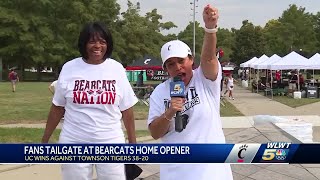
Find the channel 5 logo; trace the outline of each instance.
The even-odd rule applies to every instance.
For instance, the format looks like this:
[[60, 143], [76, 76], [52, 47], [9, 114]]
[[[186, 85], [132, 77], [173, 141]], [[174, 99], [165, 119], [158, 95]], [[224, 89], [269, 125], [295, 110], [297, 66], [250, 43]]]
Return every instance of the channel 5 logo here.
[[170, 92], [171, 97], [172, 96], [179, 95], [183, 95], [184, 93], [184, 91], [183, 84], [179, 83], [175, 83], [172, 87], [171, 91]]
[[262, 156], [262, 160], [265, 161], [285, 161], [288, 156], [289, 150], [288, 148], [290, 147], [291, 143], [281, 142], [269, 142], [271, 143], [267, 143], [267, 149], [265, 149], [263, 154]]
[[282, 161], [286, 160], [287, 156], [288, 156], [289, 150], [287, 149], [266, 149], [263, 154], [262, 159], [262, 160], [267, 161]]
[[174, 91], [176, 91], [180, 93], [182, 91], [181, 84], [175, 84], [174, 89]]

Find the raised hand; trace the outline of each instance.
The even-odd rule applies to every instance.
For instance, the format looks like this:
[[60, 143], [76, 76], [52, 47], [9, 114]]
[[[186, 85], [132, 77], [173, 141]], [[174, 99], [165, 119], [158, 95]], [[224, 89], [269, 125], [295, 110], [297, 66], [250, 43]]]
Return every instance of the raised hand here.
[[217, 22], [219, 17], [218, 10], [217, 8], [210, 6], [212, 5], [209, 5], [205, 6], [205, 7], [203, 11], [203, 18], [205, 25], [206, 28], [211, 29], [216, 28], [217, 26]]

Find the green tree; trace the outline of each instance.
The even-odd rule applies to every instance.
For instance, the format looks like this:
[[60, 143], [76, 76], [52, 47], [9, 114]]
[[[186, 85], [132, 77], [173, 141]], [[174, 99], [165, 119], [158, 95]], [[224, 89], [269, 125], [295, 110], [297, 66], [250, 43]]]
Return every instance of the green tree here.
[[288, 9], [284, 11], [282, 15], [279, 19], [279, 22], [283, 24], [284, 28], [281, 30], [285, 30], [280, 34], [284, 34], [285, 42], [287, 42], [288, 50], [293, 50], [298, 51], [301, 49], [306, 52], [314, 52], [316, 48], [317, 42], [316, 35], [312, 18], [312, 14], [305, 12], [305, 8], [301, 7], [298, 8], [295, 4], [291, 5], [290, 5]]
[[255, 26], [247, 20], [246, 20], [242, 22], [242, 26], [239, 30], [235, 30], [235, 42], [233, 48], [232, 46], [232, 51], [233, 51], [230, 57], [237, 63], [239, 64], [244, 62], [250, 59], [255, 56], [259, 57], [263, 54], [264, 50], [264, 43], [262, 33], [262, 28], [258, 26]]
[[269, 56], [269, 57], [275, 54], [282, 56], [286, 55], [292, 43], [291, 39], [286, 38], [286, 33], [288, 33], [288, 29], [280, 22], [277, 20], [270, 20], [266, 25], [264, 29], [263, 30], [263, 34], [265, 41], [265, 54]]
[[315, 34], [316, 36], [317, 42], [315, 50], [316, 51], [311, 53], [313, 54], [317, 52], [320, 52], [320, 12], [317, 13], [317, 14], [313, 16], [313, 21]]
[[116, 2], [116, 0], [111, 0], [91, 1], [85, 0], [63, 1], [52, 1], [50, 8], [50, 10], [47, 15], [50, 26], [54, 33], [54, 40], [51, 47], [52, 47], [51, 52], [52, 52], [51, 61], [56, 61], [60, 64], [64, 62], [80, 55], [77, 46], [79, 33], [84, 24], [94, 21], [98, 21], [102, 22], [106, 24], [110, 30], [114, 30], [113, 29], [115, 22], [118, 18], [120, 7]]
[[54, 65], [58, 66], [67, 60], [79, 56], [77, 49], [77, 43], [79, 32], [83, 25], [90, 21], [99, 20], [113, 27], [115, 21], [118, 17], [120, 7], [115, 0], [87, 1], [89, 0], [60, 1], [46, 0], [24, 0], [14, 1], [4, 0], [0, 2], [0, 38], [3, 42], [0, 48], [0, 56], [8, 62], [16, 64], [21, 64], [23, 70], [25, 65], [37, 65], [38, 69], [38, 79], [40, 79], [40, 68], [43, 64], [50, 65]]
[[169, 29], [176, 26], [171, 22], [167, 22], [161, 23], [162, 16], [157, 13], [157, 9], [153, 9], [151, 12], [147, 12], [145, 16], [140, 16], [139, 4], [134, 5], [132, 2], [128, 1], [128, 8], [125, 12], [121, 13], [123, 18], [117, 22], [117, 31], [119, 32], [117, 36], [121, 36], [123, 39], [117, 43], [116, 55], [125, 63], [129, 64], [133, 61], [146, 55], [149, 55], [160, 58], [160, 49], [162, 45], [167, 38], [159, 32], [164, 29]]
[[[195, 24], [195, 56], [194, 54], [196, 64], [199, 64], [200, 60], [200, 56], [202, 48], [204, 35], [204, 30], [201, 26], [200, 28], [200, 23], [196, 21]], [[186, 43], [191, 49], [193, 52], [193, 22], [189, 22], [185, 29], [178, 34], [178, 39]]]
[[[51, 29], [49, 29], [46, 17], [42, 16], [48, 11], [47, 6], [50, 2], [46, 0], [30, 0], [28, 1], [24, 0], [19, 1], [0, 1], [0, 27], [1, 31], [0, 36], [4, 41], [0, 48], [0, 56], [4, 58], [7, 62], [21, 65], [21, 69], [23, 70], [25, 66], [33, 62], [40, 63], [46, 61], [46, 55], [45, 53], [49, 46], [53, 38]], [[24, 76], [22, 73], [22, 80]]]
[[221, 28], [220, 27], [217, 33], [217, 47], [222, 49], [224, 51], [224, 55], [221, 60], [224, 61], [229, 61], [230, 59], [230, 57], [233, 51], [232, 50], [233, 44], [234, 46], [235, 38], [235, 34], [227, 29]]

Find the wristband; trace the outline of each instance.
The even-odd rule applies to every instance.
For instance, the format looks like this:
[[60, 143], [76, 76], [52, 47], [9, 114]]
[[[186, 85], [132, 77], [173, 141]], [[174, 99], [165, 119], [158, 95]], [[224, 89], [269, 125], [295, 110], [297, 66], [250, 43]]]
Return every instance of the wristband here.
[[205, 27], [204, 28], [205, 32], [210, 33], [216, 33], [218, 30], [218, 28], [209, 29]]

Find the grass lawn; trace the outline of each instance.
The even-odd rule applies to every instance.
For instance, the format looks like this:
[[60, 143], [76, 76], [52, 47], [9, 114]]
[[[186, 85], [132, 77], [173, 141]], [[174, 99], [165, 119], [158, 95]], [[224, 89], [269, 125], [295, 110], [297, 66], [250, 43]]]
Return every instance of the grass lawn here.
[[[283, 96], [273, 96], [273, 100], [274, 100], [281, 103], [293, 108], [299, 107], [302, 106], [313, 103], [318, 102], [320, 101], [320, 98], [313, 99], [307, 98], [295, 99], [291, 97]], [[251, 83], [247, 89], [251, 91]], [[260, 95], [264, 96], [264, 92], [259, 92]], [[271, 96], [266, 96], [271, 99]]]
[[[273, 96], [273, 100], [281, 103], [290, 107], [294, 108], [310, 104], [315, 103], [320, 101], [320, 98], [310, 99], [312, 98], [307, 98], [295, 99], [291, 97], [285, 96]], [[260, 95], [264, 96], [264, 92], [259, 92]], [[271, 99], [272, 98], [269, 94], [267, 97]]]
[[223, 117], [241, 116], [244, 116], [235, 106], [226, 100], [223, 102], [225, 102], [225, 106], [220, 105], [220, 116]]
[[[240, 116], [244, 116], [235, 106], [227, 101], [225, 101], [225, 106], [220, 106], [220, 113], [221, 117], [225, 117]], [[135, 115], [135, 119], [138, 120], [143, 120], [147, 119], [149, 109], [148, 108], [146, 105], [143, 105], [138, 102], [134, 107]]]
[[[34, 123], [45, 122], [51, 105], [52, 95], [48, 90], [49, 82], [21, 82], [17, 84], [17, 91], [13, 93], [9, 82], [0, 82], [0, 124], [15, 123]], [[145, 120], [148, 115], [148, 107], [143, 104], [138, 103], [134, 106], [135, 116], [135, 120]], [[242, 114], [231, 104], [227, 102], [226, 106], [221, 108], [221, 116], [241, 116]]]
[[47, 82], [19, 82], [16, 87], [16, 92], [13, 93], [11, 90], [11, 86], [9, 82], [0, 82], [0, 110], [1, 114], [0, 119], [0, 123], [5, 123], [12, 122], [10, 123], [27, 122], [39, 122], [39, 120], [46, 120], [48, 113], [51, 103], [52, 96], [48, 89], [49, 83]]
[[[159, 84], [163, 81], [146, 81], [142, 82], [146, 85], [149, 84], [154, 85]], [[131, 81], [130, 84], [132, 85], [136, 84], [136, 81]]]
[[[51, 105], [52, 95], [48, 89], [49, 83], [45, 82], [21, 82], [17, 84], [17, 89], [15, 93], [11, 92], [11, 87], [10, 83], [6, 82], [0, 82], [0, 110], [1, 114], [0, 119], [0, 124], [11, 123], [32, 123], [45, 122]], [[148, 108], [144, 105], [138, 103], [134, 108], [135, 112], [135, 116], [137, 120], [145, 120], [147, 116], [148, 112]]]
[[[285, 96], [273, 96], [273, 100], [281, 103], [290, 107], [294, 108], [310, 104], [320, 101], [320, 98], [310, 99], [312, 98], [307, 98], [295, 99], [291, 97]], [[262, 96], [264, 96], [264, 92], [260, 92], [258, 93]], [[271, 99], [272, 98], [269, 94], [267, 97]]]
[[[41, 143], [41, 139], [43, 134], [44, 129], [38, 128], [0, 128], [0, 143]], [[58, 141], [59, 135], [61, 131], [60, 129], [55, 129], [54, 133], [50, 139], [50, 143], [54, 143]], [[136, 135], [137, 137], [141, 137], [148, 136], [149, 132], [146, 130], [136, 130]]]
[[[273, 96], [273, 100], [277, 101], [281, 103], [291, 107], [294, 108], [309, 104], [317, 102], [319, 102], [320, 100], [319, 98], [314, 99], [304, 98], [299, 99], [295, 99], [291, 97], [283, 96]], [[267, 97], [271, 98], [270, 96]]]
[[133, 107], [134, 111], [135, 120], [146, 120], [149, 112], [149, 107], [144, 104], [142, 104], [139, 102]]

